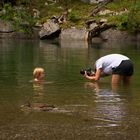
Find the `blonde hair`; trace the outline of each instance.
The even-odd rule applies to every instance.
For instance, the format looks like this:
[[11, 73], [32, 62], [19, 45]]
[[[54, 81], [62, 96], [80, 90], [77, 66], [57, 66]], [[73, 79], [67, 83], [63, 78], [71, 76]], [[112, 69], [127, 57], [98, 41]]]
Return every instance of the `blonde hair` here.
[[44, 69], [39, 67], [38, 67], [34, 69], [33, 74], [34, 78], [39, 79], [42, 73], [43, 75], [44, 73]]

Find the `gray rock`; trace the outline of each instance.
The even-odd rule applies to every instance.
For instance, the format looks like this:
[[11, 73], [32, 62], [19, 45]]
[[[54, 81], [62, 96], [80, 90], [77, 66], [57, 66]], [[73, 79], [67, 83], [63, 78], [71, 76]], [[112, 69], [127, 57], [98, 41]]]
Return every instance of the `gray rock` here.
[[70, 29], [66, 29], [61, 31], [61, 35], [60, 36], [61, 40], [83, 40], [87, 41], [89, 38], [89, 31], [85, 29], [81, 29], [71, 28]]
[[118, 41], [119, 39], [119, 41], [132, 40], [136, 40], [136, 35], [130, 34], [126, 31], [122, 31], [114, 29], [109, 29], [107, 30], [102, 32], [100, 35], [103, 39], [110, 41], [114, 40]]
[[106, 0], [81, 0], [81, 1], [92, 4], [93, 3], [99, 3], [104, 1]]
[[49, 20], [48, 22], [44, 23], [42, 28], [41, 29], [39, 33], [40, 39], [48, 39], [58, 37], [61, 31], [59, 24], [54, 22], [53, 20]]
[[88, 48], [88, 44], [89, 46], [88, 41], [80, 40], [66, 40], [62, 39], [64, 40], [60, 40], [60, 43], [62, 48], [67, 48], [65, 47], [69, 48], [67, 47], [72, 48]]
[[14, 31], [13, 26], [10, 22], [6, 21], [0, 20], [0, 32], [3, 33], [9, 33]]
[[91, 41], [93, 43], [101, 43], [105, 41], [101, 38], [99, 37], [93, 37]]

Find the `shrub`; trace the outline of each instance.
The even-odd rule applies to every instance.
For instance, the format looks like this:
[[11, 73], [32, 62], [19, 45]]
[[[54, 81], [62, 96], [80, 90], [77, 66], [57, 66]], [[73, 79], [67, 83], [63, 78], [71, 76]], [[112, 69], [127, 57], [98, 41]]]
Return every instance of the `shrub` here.
[[74, 23], [78, 22], [80, 19], [80, 18], [76, 13], [72, 12], [69, 14], [69, 20]]
[[140, 7], [140, 2], [135, 2], [135, 3], [132, 7], [130, 11], [129, 17], [128, 20], [128, 29], [131, 31], [135, 32], [139, 32], [140, 30], [140, 9], [139, 11]]
[[32, 27], [35, 25], [35, 21], [36, 21], [30, 13], [28, 9], [23, 7], [14, 8], [10, 5], [12, 4], [5, 4], [0, 14], [0, 18], [3, 20], [9, 21], [12, 22], [13, 25], [15, 30], [17, 31], [21, 31], [30, 33], [32, 31]]

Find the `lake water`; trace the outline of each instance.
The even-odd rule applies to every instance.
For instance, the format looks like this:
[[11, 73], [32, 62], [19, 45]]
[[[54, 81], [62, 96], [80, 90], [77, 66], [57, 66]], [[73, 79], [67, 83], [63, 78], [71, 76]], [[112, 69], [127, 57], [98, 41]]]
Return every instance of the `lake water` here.
[[[54, 41], [48, 42], [49, 41], [26, 40], [0, 40], [0, 139], [3, 140], [94, 140], [136, 140], [140, 139], [140, 62], [140, 44], [135, 42], [122, 42], [98, 44], [88, 44], [84, 42], [59, 42]], [[96, 59], [110, 53], [121, 53], [131, 58], [135, 67], [135, 72], [132, 80], [132, 84], [128, 87], [119, 86], [117, 90], [112, 90], [110, 83], [110, 77], [102, 79], [98, 85], [83, 78], [78, 71], [83, 68], [92, 67]], [[36, 85], [30, 82], [32, 79], [32, 72], [35, 67], [44, 67], [46, 75], [45, 77], [46, 83], [41, 85]], [[45, 111], [39, 110], [34, 107], [30, 108], [26, 107], [27, 104], [33, 105], [38, 103], [51, 105], [55, 105], [56, 109], [52, 111]]]

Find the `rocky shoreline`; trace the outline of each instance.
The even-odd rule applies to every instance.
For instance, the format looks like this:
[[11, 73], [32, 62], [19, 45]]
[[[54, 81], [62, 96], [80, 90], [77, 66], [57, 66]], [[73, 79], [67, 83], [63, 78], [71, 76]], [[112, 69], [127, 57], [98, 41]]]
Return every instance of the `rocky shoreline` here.
[[[109, 29], [105, 31], [104, 31], [100, 34], [97, 36], [91, 38], [90, 41], [90, 42], [95, 43], [100, 43], [106, 41], [110, 42], [112, 41], [117, 42], [117, 41], [121, 42], [126, 41], [134, 41], [139, 42], [140, 40], [140, 33], [136, 34], [131, 34], [126, 31], [122, 31], [114, 29]], [[71, 41], [69, 40], [78, 41], [76, 40], [88, 42], [88, 32], [86, 30], [72, 29], [66, 29], [64, 30], [63, 30], [58, 38], [58, 40], [63, 41], [63, 40], [68, 41], [66, 40]], [[21, 32], [13, 32], [7, 33], [1, 32], [0, 35], [0, 39], [35, 39], [40, 40], [38, 33], [40, 31], [36, 29], [32, 34], [29, 34]]]
[[[105, 41], [140, 41], [140, 33], [134, 34], [130, 33], [126, 31], [121, 31], [114, 28], [114, 27], [106, 29], [102, 31], [99, 31], [97, 34], [91, 35], [91, 31], [93, 30], [85, 29], [78, 29], [74, 27], [73, 28], [63, 29], [61, 29], [60, 34], [56, 36], [59, 40], [66, 40], [64, 41], [71, 40], [78, 40], [87, 41], [85, 42], [91, 41], [94, 43]], [[13, 30], [11, 24], [2, 22], [0, 22], [0, 39], [38, 39], [39, 41], [40, 37], [39, 33], [41, 32], [42, 28], [43, 27], [35, 27], [33, 28], [33, 32], [31, 33], [17, 32]], [[50, 38], [42, 38], [45, 39], [52, 39]], [[53, 37], [55, 37], [54, 35]]]

